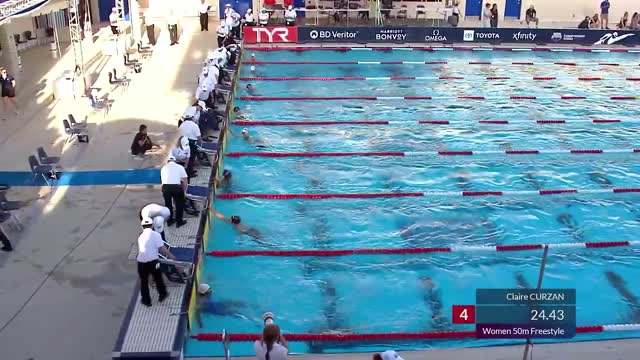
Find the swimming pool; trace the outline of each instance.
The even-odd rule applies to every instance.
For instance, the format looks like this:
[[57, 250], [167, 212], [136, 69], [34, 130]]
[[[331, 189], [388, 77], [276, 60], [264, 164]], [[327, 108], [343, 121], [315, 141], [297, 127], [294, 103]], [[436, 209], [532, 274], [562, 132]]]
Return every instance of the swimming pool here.
[[[256, 52], [255, 61], [246, 50], [236, 97], [391, 97], [376, 100], [234, 101], [241, 109], [236, 132], [247, 126], [255, 143], [229, 136], [227, 151], [237, 153], [224, 159], [224, 167], [234, 171], [233, 185], [218, 193], [271, 194], [353, 194], [426, 192], [425, 196], [358, 199], [304, 199], [276, 200], [251, 197], [230, 200], [216, 199], [215, 208], [227, 216], [240, 215], [244, 224], [260, 231], [260, 238], [239, 237], [228, 224], [214, 221], [207, 250], [238, 250], [377, 249], [579, 243], [605, 241], [633, 241], [640, 226], [639, 194], [610, 192], [606, 189], [640, 188], [640, 168], [634, 135], [639, 125], [636, 101], [613, 101], [614, 96], [634, 96], [640, 87], [640, 82], [629, 80], [640, 76], [639, 60], [634, 54], [604, 53], [542, 53], [447, 51], [396, 51], [286, 51]], [[451, 305], [475, 303], [475, 288], [535, 287], [542, 251], [490, 252], [460, 252], [398, 255], [205, 257], [202, 280], [212, 285], [221, 314], [204, 313], [202, 328], [196, 324], [191, 333], [261, 333], [263, 312], [272, 310], [284, 333], [321, 333], [331, 331], [384, 333], [473, 330], [473, 325], [451, 325]], [[543, 286], [549, 288], [577, 288], [577, 325], [640, 323], [640, 303], [632, 294], [640, 295], [640, 251], [635, 247], [595, 249], [575, 248], [550, 250]], [[383, 343], [291, 343], [291, 352], [345, 352], [507, 344], [511, 341], [466, 339]], [[222, 356], [221, 344], [188, 340], [187, 356]], [[640, 336], [638, 331], [578, 335], [576, 341]], [[262, 125], [245, 121], [315, 121], [336, 122], [377, 121], [370, 123]], [[232, 343], [232, 355], [252, 355], [252, 343]], [[538, 191], [548, 189], [579, 189], [578, 193], [540, 197]], [[502, 190], [504, 196], [461, 196], [461, 194]], [[605, 149], [612, 153], [570, 153], [576, 149]], [[262, 157], [252, 153], [289, 153], [287, 157]], [[432, 279], [438, 291], [427, 291], [424, 278]], [[377, 62], [431, 62], [427, 64], [365, 64]], [[432, 96], [432, 100], [403, 100], [405, 96]], [[361, 62], [354, 64], [308, 64], [304, 62]], [[524, 149], [541, 151], [524, 155], [507, 152]], [[473, 155], [450, 155], [446, 153], [473, 150]], [[536, 96], [535, 100], [516, 100], [510, 96]], [[307, 156], [331, 152], [346, 156]], [[483, 101], [459, 96], [485, 96]], [[562, 100], [562, 95], [587, 98]], [[372, 152], [386, 156], [362, 156]], [[321, 76], [324, 80], [300, 79]]]

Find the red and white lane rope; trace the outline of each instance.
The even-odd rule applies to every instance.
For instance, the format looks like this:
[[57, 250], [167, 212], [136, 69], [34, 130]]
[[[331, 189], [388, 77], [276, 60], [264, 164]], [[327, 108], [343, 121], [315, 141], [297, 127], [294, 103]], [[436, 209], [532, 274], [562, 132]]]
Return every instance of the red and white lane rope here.
[[[287, 340], [291, 342], [307, 342], [311, 341], [320, 342], [346, 342], [401, 341], [438, 339], [451, 339], [472, 338], [476, 338], [476, 331], [446, 331], [442, 332], [395, 333], [340, 334], [336, 333], [314, 334], [284, 334]], [[580, 334], [609, 332], [632, 331], [636, 331], [640, 330], [640, 324], [613, 324], [609, 325], [600, 325], [576, 326], [576, 333]], [[226, 340], [233, 342], [253, 342], [262, 338], [262, 334], [238, 333], [228, 333]], [[222, 333], [200, 333], [191, 335], [191, 338], [201, 341], [222, 341]]]
[[[447, 101], [462, 100], [489, 100], [493, 101], [510, 100], [568, 100], [595, 100], [591, 97], [572, 95], [550, 96], [511, 95], [507, 96], [488, 97], [482, 96], [393, 96], [345, 96], [315, 97], [279, 96], [275, 97], [271, 96], [242, 96], [238, 97], [239, 100], [248, 101], [377, 101], [400, 100], [443, 100]], [[604, 99], [620, 101], [637, 100], [637, 96], [618, 95], [614, 96], [598, 97]]]
[[555, 80], [562, 81], [627, 81], [637, 82], [640, 81], [640, 77], [621, 77], [617, 78], [599, 77], [566, 77], [544, 76], [522, 77], [500, 76], [486, 76], [482, 77], [476, 76], [393, 76], [389, 77], [241, 77], [240, 81], [393, 81], [416, 80], [471, 80], [476, 81], [485, 80], [490, 81], [513, 80], [524, 81], [528, 80], [539, 81], [551, 81]]
[[520, 150], [497, 150], [473, 151], [469, 150], [447, 151], [426, 151], [404, 152], [400, 151], [374, 152], [230, 152], [225, 155], [229, 157], [269, 157], [273, 158], [296, 157], [365, 157], [369, 156], [376, 157], [390, 157], [433, 156], [461, 156], [484, 155], [539, 155], [543, 154], [550, 155], [573, 155], [596, 154], [636, 154], [640, 153], [640, 149], [572, 149], [568, 150], [560, 149], [541, 150], [531, 149], [522, 149]]
[[[494, 120], [462, 121], [436, 120], [423, 120], [417, 121], [418, 124], [427, 125], [467, 125], [471, 123], [489, 125], [503, 125], [526, 124], [553, 125], [556, 124], [604, 124], [623, 123], [627, 124], [640, 123], [640, 119], [630, 119], [626, 120], [614, 119], [596, 119], [574, 120], [562, 120], [541, 119], [537, 120]], [[241, 126], [331, 126], [360, 125], [379, 126], [383, 125], [404, 126], [415, 123], [412, 121], [377, 121], [373, 120], [351, 121], [324, 121], [320, 120], [298, 121], [275, 121], [255, 120], [251, 121], [243, 120], [235, 120], [231, 124]]]
[[613, 48], [568, 48], [564, 47], [560, 48], [546, 47], [531, 47], [485, 46], [481, 47], [459, 46], [443, 46], [421, 47], [406, 47], [402, 46], [396, 47], [377, 47], [379, 46], [367, 47], [363, 46], [359, 47], [315, 46], [285, 46], [279, 45], [275, 46], [247, 45], [244, 50], [265, 52], [284, 51], [292, 51], [296, 52], [315, 51], [319, 50], [324, 51], [338, 51], [342, 52], [351, 51], [382, 51], [386, 52], [391, 51], [452, 51], [523, 51], [556, 52], [587, 52], [638, 53], [640, 51], [635, 49]]
[[605, 194], [617, 194], [640, 193], [640, 188], [612, 188], [610, 189], [558, 189], [536, 190], [502, 190], [480, 191], [435, 191], [413, 192], [391, 192], [369, 193], [334, 193], [300, 194], [295, 193], [281, 194], [236, 193], [227, 193], [217, 194], [216, 197], [223, 200], [233, 200], [247, 198], [251, 198], [269, 200], [288, 200], [299, 199], [312, 200], [335, 199], [364, 199], [387, 198], [414, 197], [489, 197], [512, 196], [546, 196], [555, 195], [578, 194], [600, 195]]
[[636, 63], [593, 62], [529, 62], [479, 61], [471, 61], [467, 62], [439, 60], [433, 61], [261, 61], [254, 60], [242, 62], [245, 65], [481, 65], [504, 66], [569, 66], [573, 67], [582, 66], [594, 67], [598, 66], [603, 67], [616, 67], [620, 66], [627, 67], [639, 67], [640, 64]]
[[360, 255], [404, 255], [452, 252], [501, 252], [518, 251], [541, 250], [547, 246], [553, 249], [575, 249], [586, 248], [593, 249], [598, 248], [621, 247], [633, 247], [640, 246], [640, 241], [611, 241], [609, 242], [593, 242], [571, 243], [547, 244], [530, 244], [495, 246], [464, 246], [442, 247], [416, 248], [355, 249], [333, 250], [221, 250], [208, 252], [207, 255], [214, 257], [232, 257], [255, 256], [288, 257], [330, 257]]

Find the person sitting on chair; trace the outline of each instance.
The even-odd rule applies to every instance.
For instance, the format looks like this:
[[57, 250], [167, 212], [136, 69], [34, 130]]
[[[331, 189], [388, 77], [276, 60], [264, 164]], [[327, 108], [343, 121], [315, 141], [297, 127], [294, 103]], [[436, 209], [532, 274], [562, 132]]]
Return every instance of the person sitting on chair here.
[[139, 132], [135, 136], [131, 146], [131, 154], [135, 156], [143, 156], [146, 152], [150, 150], [154, 147], [160, 147], [153, 143], [147, 134], [147, 126], [143, 124], [139, 126]]

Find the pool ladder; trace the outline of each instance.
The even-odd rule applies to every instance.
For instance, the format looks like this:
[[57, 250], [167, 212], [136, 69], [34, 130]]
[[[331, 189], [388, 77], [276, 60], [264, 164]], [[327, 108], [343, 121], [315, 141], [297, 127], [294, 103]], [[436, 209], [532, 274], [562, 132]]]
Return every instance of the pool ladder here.
[[226, 330], [227, 329], [223, 329], [222, 334], [222, 343], [224, 350], [224, 355], [226, 360], [228, 360], [231, 358], [230, 353], [230, 344], [229, 335]]

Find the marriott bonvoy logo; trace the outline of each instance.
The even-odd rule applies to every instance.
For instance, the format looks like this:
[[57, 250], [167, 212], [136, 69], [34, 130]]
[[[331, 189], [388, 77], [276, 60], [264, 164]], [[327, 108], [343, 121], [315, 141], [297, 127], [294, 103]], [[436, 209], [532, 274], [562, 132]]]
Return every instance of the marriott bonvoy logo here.
[[537, 34], [529, 32], [523, 32], [519, 31], [519, 32], [513, 34], [513, 40], [522, 41], [522, 40], [533, 41], [536, 39], [537, 35]]

